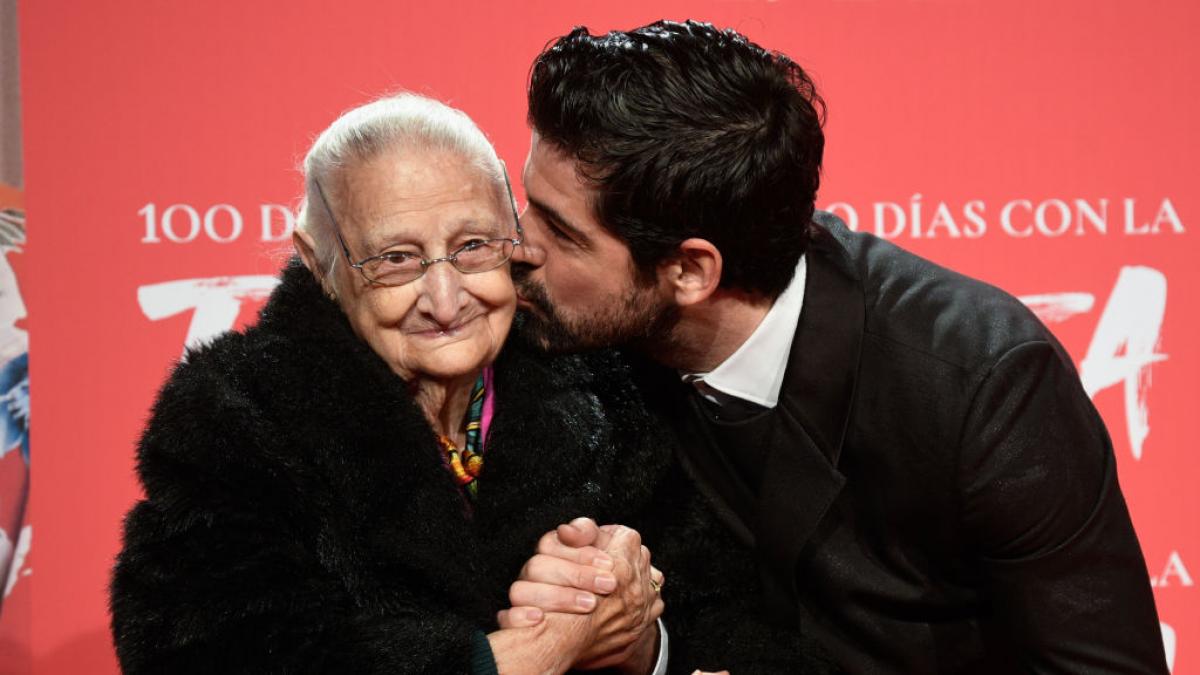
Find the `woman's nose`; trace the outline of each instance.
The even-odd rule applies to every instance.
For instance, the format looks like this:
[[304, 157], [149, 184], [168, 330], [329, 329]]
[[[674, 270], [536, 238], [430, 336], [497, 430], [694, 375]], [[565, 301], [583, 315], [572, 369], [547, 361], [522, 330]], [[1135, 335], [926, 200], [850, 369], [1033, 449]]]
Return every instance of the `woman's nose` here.
[[418, 302], [418, 309], [430, 316], [438, 323], [444, 326], [452, 325], [459, 316], [466, 303], [466, 294], [462, 285], [462, 274], [449, 261], [432, 264], [418, 282], [423, 286]]

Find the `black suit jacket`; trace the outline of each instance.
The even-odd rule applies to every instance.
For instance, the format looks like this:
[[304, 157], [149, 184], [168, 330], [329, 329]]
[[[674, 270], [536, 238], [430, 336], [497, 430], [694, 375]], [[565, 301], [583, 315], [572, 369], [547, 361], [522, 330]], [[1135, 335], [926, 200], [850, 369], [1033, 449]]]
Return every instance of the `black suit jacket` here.
[[[778, 618], [822, 639], [847, 671], [859, 673], [985, 673], [989, 672], [1166, 673], [1161, 638], [1146, 568], [1117, 480], [1114, 455], [1102, 421], [1083, 390], [1070, 359], [1048, 330], [1017, 300], [1002, 291], [938, 267], [879, 239], [849, 231], [834, 217], [821, 213], [810, 250], [804, 303], [778, 407], [747, 421], [723, 422], [706, 415], [693, 394], [667, 373], [653, 386], [670, 388], [663, 405], [685, 439], [684, 460], [700, 484], [722, 508], [726, 522], [758, 556], [765, 604]], [[752, 456], [759, 472], [738, 470]], [[729, 438], [755, 438], [752, 448]], [[755, 431], [739, 437], [739, 424]]]

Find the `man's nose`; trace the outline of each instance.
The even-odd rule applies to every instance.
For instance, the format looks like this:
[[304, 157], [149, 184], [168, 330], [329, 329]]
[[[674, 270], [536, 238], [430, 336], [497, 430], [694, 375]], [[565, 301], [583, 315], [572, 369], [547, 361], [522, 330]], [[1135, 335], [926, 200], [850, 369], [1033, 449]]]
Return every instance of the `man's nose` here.
[[530, 221], [525, 212], [521, 212], [520, 217], [523, 235], [521, 244], [514, 249], [512, 260], [515, 265], [530, 268], [542, 267], [545, 261], [545, 252], [536, 233], [537, 226]]
[[418, 309], [430, 316], [437, 322], [444, 326], [451, 325], [459, 316], [466, 302], [466, 294], [462, 285], [462, 274], [448, 260], [430, 265], [419, 281], [422, 287], [418, 303]]

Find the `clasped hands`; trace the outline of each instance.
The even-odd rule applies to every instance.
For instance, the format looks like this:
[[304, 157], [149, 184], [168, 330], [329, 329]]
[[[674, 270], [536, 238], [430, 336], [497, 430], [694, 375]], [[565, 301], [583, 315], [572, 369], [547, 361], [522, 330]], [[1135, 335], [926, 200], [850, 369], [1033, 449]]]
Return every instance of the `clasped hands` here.
[[579, 518], [540, 537], [535, 555], [529, 559], [510, 588], [509, 597], [512, 608], [497, 614], [501, 629], [538, 627], [547, 632], [565, 667], [581, 669], [616, 668], [623, 672], [644, 674], [651, 671], [657, 655], [657, 620], [665, 608], [658, 590], [665, 581], [662, 573], [650, 564], [651, 555], [637, 531], [620, 525], [599, 526], [589, 518]]

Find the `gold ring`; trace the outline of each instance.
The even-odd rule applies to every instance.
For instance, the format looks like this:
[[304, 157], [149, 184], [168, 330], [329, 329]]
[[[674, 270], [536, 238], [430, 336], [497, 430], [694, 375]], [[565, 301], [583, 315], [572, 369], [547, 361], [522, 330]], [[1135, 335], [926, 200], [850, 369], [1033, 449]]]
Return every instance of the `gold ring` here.
[[658, 582], [651, 578], [649, 581], [650, 586], [654, 593], [658, 593], [661, 591], [663, 584]]

